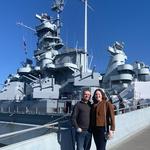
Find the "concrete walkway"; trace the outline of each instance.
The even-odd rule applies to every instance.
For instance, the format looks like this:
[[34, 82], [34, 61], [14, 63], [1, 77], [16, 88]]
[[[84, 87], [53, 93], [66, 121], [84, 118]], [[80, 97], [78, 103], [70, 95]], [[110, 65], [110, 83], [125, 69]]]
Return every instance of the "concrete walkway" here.
[[111, 150], [150, 150], [150, 126], [148, 127], [142, 131], [133, 136], [132, 136], [128, 139], [122, 143], [110, 149]]

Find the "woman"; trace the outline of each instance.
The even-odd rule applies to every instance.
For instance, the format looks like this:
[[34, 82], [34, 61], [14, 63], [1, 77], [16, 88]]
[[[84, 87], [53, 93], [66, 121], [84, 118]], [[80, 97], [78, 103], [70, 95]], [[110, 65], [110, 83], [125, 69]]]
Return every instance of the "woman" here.
[[93, 103], [94, 101], [91, 111], [91, 123], [92, 131], [93, 135], [97, 150], [105, 150], [107, 139], [105, 132], [106, 133], [107, 133], [109, 139], [113, 137], [114, 132], [115, 128], [115, 123], [114, 110], [112, 104], [109, 102], [108, 102], [104, 92], [102, 89], [96, 89], [93, 96]]

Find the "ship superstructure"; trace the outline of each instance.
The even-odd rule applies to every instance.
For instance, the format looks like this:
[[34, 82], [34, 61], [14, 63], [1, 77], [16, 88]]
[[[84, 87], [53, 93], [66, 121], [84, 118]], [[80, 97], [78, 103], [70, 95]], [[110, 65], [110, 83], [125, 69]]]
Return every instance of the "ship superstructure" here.
[[116, 41], [113, 45], [108, 47], [108, 51], [110, 54], [110, 58], [105, 74], [103, 75], [102, 86], [104, 88], [108, 90], [113, 99], [113, 97], [118, 97], [113, 100], [115, 101], [125, 101], [125, 103], [129, 103], [131, 105], [137, 105], [137, 103], [144, 103], [148, 101], [149, 101], [150, 97], [147, 90], [150, 85], [150, 73], [149, 66], [146, 65], [142, 62], [135, 61], [133, 64], [128, 64], [126, 63], [127, 57], [124, 50], [124, 45], [123, 41], [122, 43]]
[[[58, 113], [66, 112], [66, 107], [72, 105], [81, 98], [81, 93], [83, 89], [88, 88], [93, 92], [97, 88], [103, 88], [107, 90], [111, 96], [118, 95], [123, 99], [132, 100], [132, 105], [135, 98], [137, 103], [139, 98], [150, 99], [150, 95], [148, 93], [146, 98], [141, 95], [143, 94], [139, 94], [140, 89], [138, 85], [139, 81], [144, 84], [141, 88], [145, 89], [145, 86], [150, 86], [150, 74], [149, 67], [141, 62], [136, 62], [132, 65], [130, 64], [126, 64], [127, 57], [124, 51], [124, 43], [116, 42], [107, 49], [110, 54], [110, 60], [106, 71], [104, 75], [102, 75], [98, 72], [95, 71], [95, 66], [91, 71], [88, 67], [88, 58], [86, 40], [87, 37], [85, 39], [85, 46], [83, 49], [73, 48], [69, 48], [65, 46], [61, 38], [61, 24], [60, 15], [63, 10], [64, 4], [64, 0], [55, 0], [53, 5], [52, 10], [56, 12], [56, 19], [52, 19], [47, 13], [36, 14], [36, 19], [38, 19], [40, 23], [35, 28], [35, 32], [38, 38], [37, 43], [37, 47], [35, 51], [34, 50], [35, 66], [31, 59], [26, 59], [25, 63], [18, 69], [15, 75], [10, 74], [5, 82], [3, 87], [0, 92], [0, 107], [3, 112], [28, 113], [34, 113], [38, 114], [43, 113], [45, 114], [50, 113]], [[85, 11], [85, 15], [87, 13], [86, 4]], [[87, 36], [86, 30], [85, 31], [85, 36]], [[138, 94], [141, 97], [137, 97]], [[144, 96], [145, 91], [143, 91]], [[87, 22], [87, 19], [84, 20]]]
[[60, 36], [61, 23], [60, 18], [60, 14], [63, 10], [64, 2], [61, 0], [60, 1], [56, 0], [53, 6], [52, 5], [52, 10], [56, 12], [57, 16], [56, 19], [52, 19], [47, 13], [36, 14], [36, 18], [40, 21], [39, 25], [35, 27], [36, 34], [38, 38], [37, 44], [37, 48], [34, 52], [35, 61], [37, 65], [33, 66], [32, 60], [28, 59], [25, 62], [22, 67], [18, 68], [16, 75], [10, 75], [6, 81], [4, 86], [0, 94], [1, 106], [9, 106], [10, 111], [17, 108], [16, 112], [30, 110], [33, 112], [46, 113], [57, 112], [57, 110], [65, 107], [67, 101], [63, 101], [64, 99], [70, 101], [75, 100], [79, 100], [81, 96], [82, 88], [89, 88], [94, 90], [95, 88], [100, 86], [99, 80], [101, 76], [100, 73], [94, 71], [94, 67], [92, 71], [86, 67], [85, 59], [87, 59], [87, 54], [84, 49], [70, 48], [65, 47]]

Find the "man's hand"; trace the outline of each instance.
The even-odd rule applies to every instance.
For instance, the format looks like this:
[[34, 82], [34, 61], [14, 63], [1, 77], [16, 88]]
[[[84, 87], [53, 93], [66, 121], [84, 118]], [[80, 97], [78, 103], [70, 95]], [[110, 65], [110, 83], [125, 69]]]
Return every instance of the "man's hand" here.
[[81, 128], [77, 128], [77, 130], [76, 131], [80, 133], [81, 131], [82, 133], [82, 129]]

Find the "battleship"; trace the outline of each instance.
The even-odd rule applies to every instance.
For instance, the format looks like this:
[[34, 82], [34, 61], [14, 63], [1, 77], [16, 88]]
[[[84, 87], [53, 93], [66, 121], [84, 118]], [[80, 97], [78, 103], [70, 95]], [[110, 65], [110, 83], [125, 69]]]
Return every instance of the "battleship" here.
[[[96, 71], [96, 67], [89, 68], [88, 61], [87, 38], [87, 6], [88, 8], [87, 0], [85, 0], [85, 33], [84, 48], [70, 48], [66, 46], [61, 38], [61, 29], [62, 25], [61, 20], [61, 13], [64, 8], [64, 0], [54, 0], [51, 8], [56, 14], [56, 19], [53, 18], [46, 13], [36, 14], [36, 18], [39, 22], [39, 24], [35, 26], [34, 32], [37, 37], [37, 47], [34, 51], [34, 56], [35, 66], [32, 59], [26, 58], [26, 61], [17, 69], [16, 74], [10, 74], [5, 81], [3, 86], [0, 91], [0, 121], [14, 123], [16, 130], [12, 128], [10, 132], [23, 129], [29, 132], [31, 127], [35, 126], [36, 129], [40, 129], [39, 125], [50, 123], [57, 123], [59, 121], [65, 122], [65, 127], [70, 126], [70, 122], [67, 122], [69, 117], [76, 102], [80, 100], [82, 95], [81, 94], [83, 90], [88, 88], [93, 93], [96, 88], [101, 88], [105, 90], [107, 96], [118, 109], [120, 102], [124, 103], [126, 109], [132, 107], [133, 109], [139, 105], [149, 103], [150, 99], [149, 89], [150, 87], [150, 73], [149, 66], [140, 61], [136, 61], [132, 64], [126, 63], [127, 57], [124, 49], [125, 43], [116, 41], [107, 49], [110, 56], [108, 64], [105, 73], [100, 73]], [[35, 137], [41, 134], [47, 133], [49, 126], [45, 125], [39, 132], [34, 133], [32, 131], [28, 134], [21, 137], [21, 139], [11, 139], [7, 141], [7, 138], [1, 141], [0, 143], [5, 143], [3, 146], [34, 137]], [[29, 28], [29, 27], [19, 22], [18, 25]], [[8, 124], [5, 132], [9, 133]], [[64, 128], [64, 122], [60, 125]], [[0, 139], [4, 138], [0, 135]], [[25, 131], [19, 131], [20, 133]], [[12, 133], [13, 136], [16, 133]]]
[[[33, 60], [27, 58], [21, 67], [17, 69], [16, 74], [9, 74], [9, 75], [0, 91], [0, 111], [11, 114], [35, 114], [56, 115], [71, 112], [72, 107], [77, 101], [81, 99], [81, 94], [83, 89], [88, 88], [93, 92], [97, 88], [101, 88], [105, 89], [107, 94], [112, 100], [114, 104], [118, 107], [118, 102], [123, 100], [127, 107], [131, 105], [135, 105], [149, 101], [150, 96], [148, 91], [146, 90], [150, 85], [150, 72], [149, 67], [142, 62], [137, 61], [133, 64], [126, 64], [127, 57], [124, 50], [124, 43], [116, 41], [116, 42], [107, 48], [110, 55], [110, 59], [105, 73], [102, 74], [96, 71], [94, 66], [91, 70], [88, 66], [87, 35], [87, 6], [85, 6], [85, 40], [83, 49], [73, 48], [69, 48], [65, 46], [61, 38], [61, 19], [60, 15], [64, 7], [64, 0], [56, 0], [52, 6], [52, 11], [56, 12], [56, 19], [52, 19], [47, 13], [38, 14], [34, 17], [39, 20], [39, 25], [36, 26], [34, 31], [37, 37], [37, 47], [35, 51], [34, 50], [35, 65], [33, 65]], [[17, 23], [20, 25], [26, 27], [23, 23]]]

